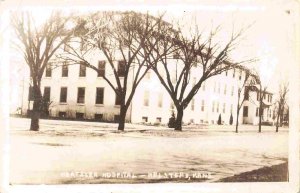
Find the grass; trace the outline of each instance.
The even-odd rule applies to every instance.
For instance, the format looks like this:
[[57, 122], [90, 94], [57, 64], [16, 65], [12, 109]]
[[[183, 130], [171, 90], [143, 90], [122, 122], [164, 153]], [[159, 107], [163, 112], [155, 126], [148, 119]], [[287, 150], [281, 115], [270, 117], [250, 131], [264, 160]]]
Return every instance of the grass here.
[[239, 174], [219, 180], [218, 182], [283, 182], [288, 181], [288, 162], [286, 162], [281, 164], [268, 167], [264, 167], [259, 169]]

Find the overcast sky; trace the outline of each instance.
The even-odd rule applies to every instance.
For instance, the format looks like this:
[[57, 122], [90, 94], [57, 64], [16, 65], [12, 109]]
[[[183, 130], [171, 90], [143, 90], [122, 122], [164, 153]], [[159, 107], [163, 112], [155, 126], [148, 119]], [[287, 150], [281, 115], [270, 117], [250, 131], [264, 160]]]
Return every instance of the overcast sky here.
[[[195, 1], [190, 1], [192, 6], [187, 6], [177, 1], [180, 4], [170, 4], [164, 7], [153, 7], [149, 9], [149, 6], [135, 7], [121, 7], [121, 9], [150, 10], [150, 13], [154, 15], [158, 12], [166, 11], [165, 19], [168, 21], [179, 21], [187, 30], [192, 29], [195, 25], [199, 26], [199, 29], [207, 32], [212, 28], [218, 25], [222, 25], [220, 40], [224, 42], [229, 38], [229, 34], [233, 28], [237, 30], [249, 25], [253, 24], [251, 28], [244, 34], [245, 39], [242, 41], [234, 55], [233, 60], [239, 60], [244, 58], [255, 57], [260, 60], [255, 64], [255, 68], [260, 72], [262, 80], [269, 87], [271, 91], [276, 92], [280, 80], [287, 79], [292, 66], [295, 65], [294, 56], [294, 27], [293, 23], [295, 18], [292, 8], [292, 4], [282, 1], [278, 1], [277, 5], [267, 3], [243, 4], [232, 4], [228, 3], [218, 4], [212, 4], [202, 3], [195, 4]], [[10, 8], [23, 8], [25, 1], [14, 1], [16, 6], [10, 6]], [[37, 17], [43, 19], [46, 12], [41, 6]], [[102, 6], [93, 9], [108, 9]], [[35, 0], [27, 1], [28, 5]], [[56, 1], [50, 1], [51, 6]], [[68, 3], [68, 1], [61, 1], [64, 3]], [[84, 3], [81, 1], [76, 1], [78, 3]], [[9, 2], [4, 2], [3, 4], [9, 4]], [[0, 5], [0, 10], [4, 7]], [[35, 2], [30, 5], [36, 5]]]

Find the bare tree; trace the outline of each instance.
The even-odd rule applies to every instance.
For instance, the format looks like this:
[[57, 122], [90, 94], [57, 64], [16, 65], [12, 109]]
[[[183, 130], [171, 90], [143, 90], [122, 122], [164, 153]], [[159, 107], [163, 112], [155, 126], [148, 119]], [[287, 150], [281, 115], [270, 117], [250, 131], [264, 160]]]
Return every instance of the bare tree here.
[[[210, 78], [232, 69], [245, 69], [244, 65], [255, 61], [252, 59], [236, 62], [231, 61], [229, 56], [232, 51], [236, 49], [238, 43], [246, 28], [241, 30], [236, 33], [232, 32], [231, 36], [226, 44], [222, 45], [215, 37], [221, 28], [217, 26], [216, 30], [212, 30], [207, 38], [197, 30], [195, 33], [189, 33], [188, 35], [184, 35], [183, 30], [179, 28], [178, 30], [170, 30], [158, 35], [164, 37], [160, 39], [160, 43], [156, 45], [153, 52], [149, 52], [153, 70], [170, 96], [176, 108], [177, 112], [175, 127], [175, 130], [180, 131], [182, 130], [182, 122], [184, 110], [197, 93], [203, 83]], [[199, 73], [191, 81], [191, 75], [195, 72]], [[149, 45], [153, 46], [152, 41], [146, 41]]]
[[67, 29], [67, 23], [70, 17], [64, 17], [61, 12], [56, 11], [51, 13], [49, 17], [43, 24], [39, 25], [36, 23], [35, 19], [32, 14], [28, 12], [14, 13], [12, 19], [12, 24], [15, 30], [19, 42], [14, 42], [22, 52], [24, 56], [26, 63], [30, 69], [30, 73], [32, 82], [33, 90], [34, 101], [33, 106], [31, 117], [31, 121], [30, 130], [35, 131], [39, 131], [39, 120], [40, 116], [42, 99], [41, 86], [41, 79], [46, 68], [49, 64], [55, 53], [62, 44], [64, 44], [69, 37], [73, 33]]
[[259, 128], [258, 132], [261, 132], [262, 121], [263, 113], [265, 106], [263, 100], [265, 97], [266, 92], [268, 87], [267, 86], [263, 86], [261, 81], [259, 77], [260, 76], [256, 76], [256, 82], [258, 83], [258, 87], [259, 87], [257, 92], [258, 98], [257, 96], [259, 103]]
[[[144, 14], [133, 12], [96, 12], [98, 13], [91, 14], [84, 18], [80, 17], [78, 24], [78, 28], [81, 28], [81, 33], [76, 36], [66, 45], [70, 48], [60, 57], [69, 64], [80, 64], [96, 71], [108, 84], [112, 88], [116, 95], [116, 101], [119, 106], [120, 104], [120, 114], [118, 130], [123, 131], [125, 126], [126, 113], [130, 105], [135, 92], [139, 84], [150, 68], [147, 62], [149, 55], [143, 48], [147, 39], [155, 35], [154, 31], [159, 31], [162, 24], [162, 16], [155, 18], [148, 14]], [[94, 52], [103, 54], [108, 63], [108, 67], [112, 70], [112, 74], [103, 73], [104, 65], [100, 68], [97, 63], [93, 63], [90, 59], [90, 54]], [[72, 46], [79, 38], [81, 45], [80, 48]], [[150, 53], [153, 50], [155, 43], [149, 50]]]
[[276, 102], [277, 108], [276, 117], [277, 115], [276, 122], [276, 132], [278, 132], [279, 126], [282, 126], [283, 117], [285, 108], [287, 101], [287, 94], [289, 90], [288, 87], [288, 83], [282, 83], [279, 87], [279, 97]]
[[[244, 101], [249, 99], [249, 91], [252, 90], [252, 86], [256, 83], [254, 78], [252, 77], [255, 76], [250, 70], [245, 70], [245, 77], [241, 83], [238, 88], [237, 108], [236, 124], [236, 128], [235, 132], [238, 133], [239, 120], [239, 116], [240, 110], [243, 105]], [[244, 94], [241, 93], [244, 92]]]

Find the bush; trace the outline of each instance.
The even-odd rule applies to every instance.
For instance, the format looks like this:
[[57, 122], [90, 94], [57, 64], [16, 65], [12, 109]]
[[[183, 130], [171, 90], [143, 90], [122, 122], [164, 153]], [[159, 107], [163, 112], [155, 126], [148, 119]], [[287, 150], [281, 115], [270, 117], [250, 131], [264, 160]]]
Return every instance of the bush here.
[[175, 115], [173, 111], [172, 114], [170, 118], [169, 117], [168, 127], [171, 128], [175, 128], [175, 122], [176, 118], [175, 120]]
[[231, 113], [230, 118], [229, 122], [231, 126], [233, 123], [233, 117]]
[[221, 115], [220, 113], [219, 115], [217, 124], [220, 125], [222, 124]]

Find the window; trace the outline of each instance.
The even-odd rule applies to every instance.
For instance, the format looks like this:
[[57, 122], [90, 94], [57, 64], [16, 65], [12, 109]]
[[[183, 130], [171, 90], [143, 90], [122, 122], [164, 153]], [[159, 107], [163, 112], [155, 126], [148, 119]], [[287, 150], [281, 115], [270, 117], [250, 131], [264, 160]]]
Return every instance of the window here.
[[241, 80], [242, 76], [242, 70], [240, 70], [239, 73], [239, 80]]
[[244, 96], [245, 100], [249, 100], [249, 88], [247, 87], [245, 87]]
[[86, 67], [83, 63], [82, 61], [80, 64], [79, 73], [79, 77], [85, 77], [86, 75]]
[[146, 122], [148, 122], [148, 117], [142, 117], [142, 121], [145, 123]]
[[46, 72], [45, 77], [51, 77], [52, 75], [51, 63], [50, 65], [49, 63], [46, 67]]
[[118, 66], [117, 73], [119, 77], [124, 77], [125, 75], [125, 68], [126, 66], [125, 61], [121, 60], [123, 61], [119, 61], [118, 64]]
[[116, 93], [115, 100], [115, 105], [121, 105], [121, 99], [120, 95], [117, 95]]
[[66, 112], [64, 112], [60, 111], [58, 115], [60, 118], [65, 118], [66, 116]]
[[264, 93], [263, 98], [266, 99], [266, 95], [268, 95]]
[[102, 60], [103, 61], [99, 61], [98, 64], [98, 75], [96, 76], [100, 77], [104, 77], [105, 75], [105, 64], [106, 62]]
[[248, 117], [248, 106], [244, 106], [243, 109], [243, 117]]
[[62, 103], [66, 103], [67, 101], [67, 87], [61, 87], [60, 96], [60, 102]]
[[50, 87], [44, 87], [44, 96], [43, 97], [45, 101], [49, 102], [50, 100]]
[[235, 69], [233, 69], [233, 78], [235, 78]]
[[96, 99], [95, 103], [98, 104], [103, 104], [104, 94], [104, 88], [102, 87], [97, 87], [96, 90]]
[[157, 123], [161, 123], [161, 117], [157, 117], [156, 120]]
[[34, 99], [34, 93], [33, 88], [31, 85], [29, 88], [28, 99], [28, 101], [33, 101]]
[[226, 103], [223, 103], [223, 113], [225, 113], [226, 109]]
[[201, 105], [201, 111], [203, 112], [205, 109], [205, 102], [206, 101], [202, 100]]
[[232, 86], [231, 96], [235, 95], [234, 94], [234, 86]]
[[94, 117], [95, 120], [101, 120], [99, 121], [103, 120], [103, 114], [95, 114]]
[[158, 107], [162, 107], [163, 99], [163, 93], [159, 93], [158, 98]]
[[65, 62], [62, 66], [62, 77], [68, 77], [68, 66]]
[[219, 112], [219, 102], [217, 102], [217, 112]]
[[219, 81], [218, 86], [218, 93], [220, 93], [221, 89], [221, 83]]
[[85, 101], [85, 88], [84, 87], [80, 87], [78, 88], [77, 99], [77, 103], [84, 103]]
[[120, 118], [120, 115], [114, 115], [114, 122], [119, 122]]
[[193, 99], [192, 98], [191, 105], [191, 110], [194, 111], [195, 100]]
[[226, 95], [227, 91], [227, 85], [225, 83], [224, 90], [224, 95]]
[[225, 75], [228, 76], [228, 71], [225, 71]]
[[257, 106], [256, 111], [256, 117], [260, 116], [259, 115], [259, 108]]
[[83, 119], [84, 117], [84, 113], [76, 112], [76, 119]]
[[272, 102], [272, 95], [270, 95], [270, 102]]
[[213, 101], [212, 104], [212, 112], [214, 112], [215, 106], [215, 101]]
[[143, 102], [144, 106], [149, 106], [149, 91], [145, 91], [144, 94], [144, 104]]

